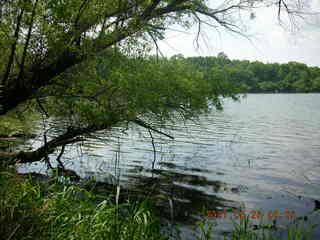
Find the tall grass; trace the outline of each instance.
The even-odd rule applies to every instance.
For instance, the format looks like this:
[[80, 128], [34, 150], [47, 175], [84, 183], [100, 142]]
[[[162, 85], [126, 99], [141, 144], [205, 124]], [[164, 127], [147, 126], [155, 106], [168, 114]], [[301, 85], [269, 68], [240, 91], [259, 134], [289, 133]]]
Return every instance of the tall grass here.
[[42, 186], [42, 184], [31, 179], [24, 179], [18, 176], [14, 173], [0, 172], [0, 238], [10, 240], [43, 239], [68, 240], [66, 239], [88, 240], [92, 239], [96, 240], [103, 239], [163, 239], [160, 235], [160, 225], [156, 217], [152, 215], [152, 207], [150, 201], [146, 200], [136, 203], [130, 203], [128, 202], [120, 204], [115, 203], [113, 195], [107, 196], [98, 196], [79, 187], [75, 186], [65, 186], [62, 188], [59, 184], [54, 184], [47, 186]]

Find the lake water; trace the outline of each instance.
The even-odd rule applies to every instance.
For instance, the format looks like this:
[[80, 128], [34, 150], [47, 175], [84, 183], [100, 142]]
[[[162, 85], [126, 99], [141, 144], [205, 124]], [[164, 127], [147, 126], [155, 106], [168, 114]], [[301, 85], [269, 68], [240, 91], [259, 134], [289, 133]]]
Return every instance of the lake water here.
[[[320, 221], [318, 207], [315, 203], [316, 199], [320, 200], [320, 94], [249, 94], [238, 103], [228, 99], [224, 100], [224, 110], [220, 112], [215, 110], [193, 122], [180, 123], [172, 126], [168, 126], [169, 130], [163, 130], [175, 137], [174, 141], [153, 132], [155, 155], [149, 132], [139, 128], [131, 128], [125, 133], [117, 134], [121, 130], [116, 127], [108, 137], [99, 134], [101, 140], [92, 140], [84, 146], [73, 148], [72, 153], [65, 156], [66, 165], [70, 168], [77, 170], [82, 177], [94, 176], [101, 181], [110, 181], [110, 173], [123, 185], [135, 189], [144, 189], [151, 184], [157, 183], [157, 192], [167, 196], [160, 204], [172, 222], [183, 223], [183, 238], [192, 238], [189, 229], [195, 220], [207, 215], [200, 210], [223, 211], [243, 206], [247, 215], [257, 210], [266, 215], [271, 212], [277, 211], [284, 216], [289, 212], [298, 217], [309, 216], [306, 225]], [[219, 235], [230, 230], [230, 217], [209, 220], [220, 223], [216, 231]], [[284, 217], [278, 217], [277, 222], [281, 225], [293, 224], [297, 221]], [[39, 169], [39, 165], [22, 166], [21, 171]], [[320, 231], [316, 230], [314, 239], [320, 239]]]

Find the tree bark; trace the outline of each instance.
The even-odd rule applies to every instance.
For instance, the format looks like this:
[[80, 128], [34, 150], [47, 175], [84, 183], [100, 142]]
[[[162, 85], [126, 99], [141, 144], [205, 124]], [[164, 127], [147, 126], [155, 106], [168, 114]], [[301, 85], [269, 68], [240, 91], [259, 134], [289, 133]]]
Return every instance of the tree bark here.
[[[17, 19], [17, 24], [14, 35], [15, 40], [14, 41], [11, 47], [11, 52], [6, 70], [4, 77], [2, 81], [2, 83], [5, 87], [7, 85], [9, 76], [10, 76], [10, 72], [13, 64], [14, 58], [15, 53], [18, 40], [19, 36], [20, 28], [22, 20], [23, 15], [24, 13], [24, 9], [22, 9]], [[1, 107], [1, 102], [0, 105]]]
[[37, 162], [45, 159], [48, 155], [53, 153], [58, 147], [63, 146], [85, 140], [82, 136], [89, 135], [97, 131], [109, 129], [119, 121], [115, 119], [110, 119], [108, 123], [99, 125], [95, 125], [89, 126], [85, 128], [69, 129], [63, 134], [59, 136], [54, 138], [46, 143], [36, 150], [27, 152], [21, 151], [16, 153], [0, 152], [0, 165], [7, 166], [14, 165], [18, 163], [28, 163]]

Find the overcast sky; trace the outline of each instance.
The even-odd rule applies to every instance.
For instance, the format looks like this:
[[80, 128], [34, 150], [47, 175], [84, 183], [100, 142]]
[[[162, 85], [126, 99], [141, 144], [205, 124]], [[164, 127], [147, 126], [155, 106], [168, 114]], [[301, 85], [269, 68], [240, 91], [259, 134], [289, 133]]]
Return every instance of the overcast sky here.
[[[275, 62], [283, 63], [291, 61], [296, 61], [305, 63], [311, 66], [320, 66], [320, 14], [316, 15], [308, 16], [304, 22], [299, 24], [299, 30], [291, 31], [287, 27], [280, 27], [277, 16], [277, 11], [273, 8], [258, 9], [255, 14], [256, 18], [250, 21], [249, 17], [244, 15], [243, 20], [248, 26], [246, 33], [249, 36], [250, 40], [235, 34], [231, 34], [223, 31], [222, 29], [218, 32], [212, 29], [206, 28], [200, 42], [200, 48], [197, 48], [194, 42], [197, 30], [196, 28], [191, 29], [186, 33], [174, 31], [169, 31], [166, 35], [165, 40], [159, 42], [159, 46], [163, 54], [167, 56], [171, 56], [179, 53], [185, 56], [215, 56], [220, 52], [224, 52], [228, 55], [230, 59], [238, 59], [257, 60], [270, 63]], [[312, 0], [312, 11], [320, 13], [320, 0]]]

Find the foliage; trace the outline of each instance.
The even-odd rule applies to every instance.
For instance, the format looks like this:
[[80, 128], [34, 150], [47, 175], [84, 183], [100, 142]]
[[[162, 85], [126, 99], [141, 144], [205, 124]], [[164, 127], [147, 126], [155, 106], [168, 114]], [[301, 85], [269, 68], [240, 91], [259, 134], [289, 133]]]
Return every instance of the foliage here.
[[[22, 1], [17, 0], [1, 1], [0, 10], [0, 60], [2, 64], [0, 68], [0, 84], [4, 90], [0, 103], [2, 107], [0, 114], [5, 114], [21, 103], [35, 97], [40, 89], [53, 83], [56, 77], [77, 65], [96, 58], [115, 47], [126, 55], [143, 56], [153, 43], [157, 46], [157, 41], [164, 38], [165, 31], [175, 24], [187, 29], [196, 24], [200, 31], [202, 23], [215, 27], [220, 26], [229, 31], [239, 33], [242, 29], [240, 22], [242, 18], [241, 13], [246, 14], [258, 7], [274, 7], [281, 18], [281, 10], [291, 15], [290, 19], [307, 9], [299, 0], [281, 0], [277, 2], [270, 0], [246, 0], [224, 1], [213, 6], [204, 0], [121, 0], [116, 1], [106, 0], [72, 0], [68, 1], [42, 0]], [[221, 60], [226, 56], [221, 55]]]
[[35, 123], [38, 119], [38, 115], [34, 112], [30, 112], [22, 114], [18, 111], [13, 111], [8, 114], [4, 116], [0, 116], [0, 152], [3, 150], [7, 150], [11, 151], [17, 146], [25, 143], [27, 139], [34, 137], [35, 129]]
[[56, 184], [49, 185], [44, 188], [42, 184], [31, 179], [24, 179], [14, 173], [0, 172], [0, 192], [1, 196], [0, 203], [0, 233], [3, 239], [84, 239], [164, 239], [160, 235], [159, 224], [156, 217], [152, 213], [152, 207], [148, 200], [134, 203], [129, 203], [117, 204], [112, 201], [112, 195], [108, 196], [98, 196], [79, 187], [73, 186], [67, 186], [63, 187]]
[[194, 57], [186, 58], [186, 62], [203, 72], [208, 72], [217, 79], [223, 78], [231, 82], [235, 82], [242, 87], [244, 92], [264, 93], [273, 92], [320, 92], [319, 84], [320, 86], [320, 68], [316, 67], [309, 67], [304, 64], [296, 62], [290, 62], [286, 64], [279, 64], [275, 63], [271, 64], [264, 64], [257, 61], [253, 62], [228, 59], [225, 55], [221, 54], [216, 57]]
[[[113, 54], [106, 57], [102, 57], [96, 61], [87, 63], [80, 67], [81, 71], [77, 68], [68, 73], [61, 76], [55, 85], [46, 89], [42, 94], [50, 96], [47, 102], [50, 114], [67, 118], [72, 126], [79, 126], [102, 125], [109, 122], [121, 123], [128, 122], [141, 118], [148, 122], [163, 123], [170, 121], [176, 121], [182, 118], [183, 120], [193, 118], [208, 110], [209, 104], [214, 104], [217, 108], [221, 108], [220, 97], [236, 97], [237, 89], [223, 79], [209, 78], [200, 72], [192, 69], [189, 65], [178, 59], [130, 58]], [[75, 77], [78, 81], [72, 81]]]
[[11, 136], [29, 134], [31, 133], [34, 127], [34, 123], [38, 118], [37, 114], [34, 112], [30, 112], [23, 114], [22, 115], [20, 111], [13, 111], [11, 112], [5, 116], [0, 116], [0, 136], [11, 137]]

